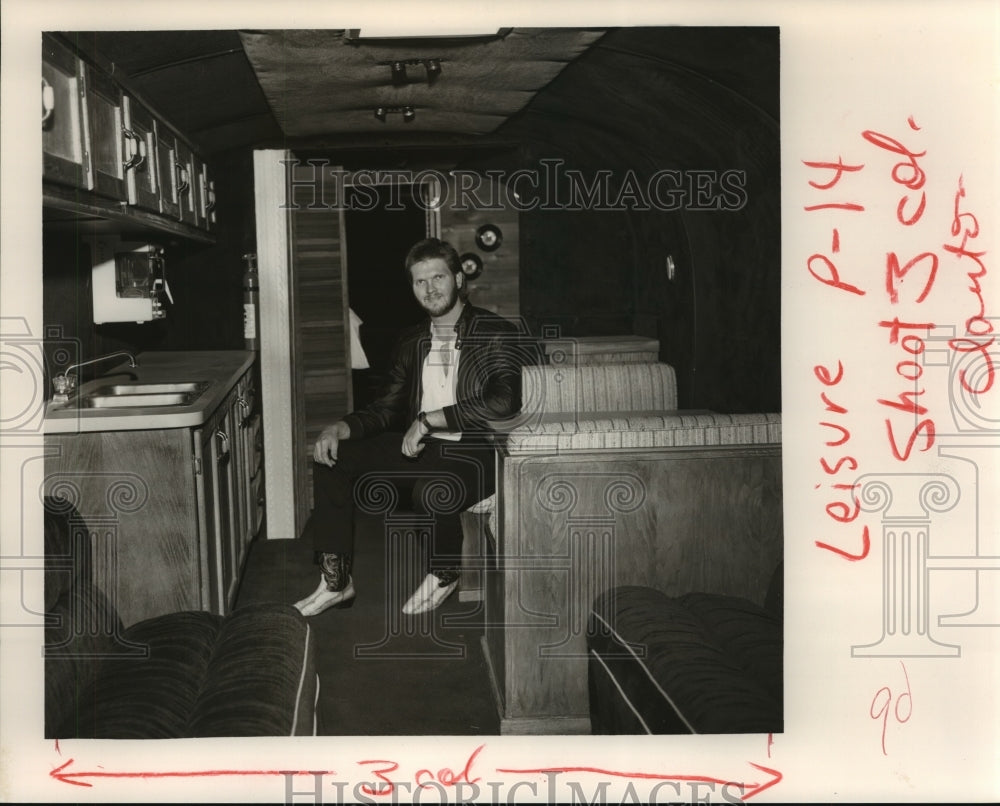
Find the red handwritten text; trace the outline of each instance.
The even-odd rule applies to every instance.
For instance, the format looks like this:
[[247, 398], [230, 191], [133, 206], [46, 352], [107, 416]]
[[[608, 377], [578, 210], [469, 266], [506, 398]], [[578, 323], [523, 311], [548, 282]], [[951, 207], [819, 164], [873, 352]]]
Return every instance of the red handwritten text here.
[[[926, 206], [926, 195], [922, 188], [926, 181], [926, 176], [919, 164], [918, 158], [925, 156], [926, 152], [912, 152], [897, 140], [887, 135], [866, 129], [862, 136], [869, 142], [892, 153], [900, 155], [904, 158], [894, 166], [891, 173], [893, 181], [910, 190], [921, 190], [920, 201], [915, 212], [910, 216], [905, 216], [904, 211], [910, 199], [906, 194], [901, 198], [897, 206], [897, 221], [906, 226], [912, 226], [920, 219]], [[909, 123], [911, 129], [920, 130], [910, 118]]]
[[960, 177], [958, 190], [955, 195], [951, 236], [962, 238], [958, 244], [944, 244], [943, 249], [958, 256], [959, 260], [970, 259], [975, 263], [975, 268], [966, 273], [971, 283], [969, 287], [977, 302], [976, 311], [965, 322], [966, 336], [950, 340], [949, 346], [958, 353], [979, 353], [984, 371], [980, 384], [973, 386], [964, 367], [959, 373], [960, 383], [965, 390], [973, 394], [984, 394], [992, 388], [996, 372], [989, 348], [994, 342], [993, 325], [986, 317], [985, 303], [980, 281], [987, 273], [986, 265], [981, 261], [986, 251], [972, 252], [967, 247], [968, 241], [979, 237], [979, 225], [976, 216], [971, 213], [961, 211], [961, 200], [966, 196], [962, 177]]
[[[442, 768], [435, 772], [426, 768], [418, 770], [413, 779], [420, 789], [434, 788], [438, 785], [453, 786], [460, 784], [474, 784], [481, 779], [471, 777], [473, 764], [485, 745], [480, 745], [470, 755], [461, 770], [457, 772], [450, 768]], [[400, 769], [396, 761], [382, 760], [365, 760], [357, 763], [364, 765], [380, 765], [377, 769], [372, 769], [372, 773], [379, 780], [374, 784], [363, 784], [360, 789], [362, 793], [370, 796], [383, 797], [391, 795], [396, 791], [397, 786], [404, 786], [398, 782], [388, 776]]]
[[[899, 362], [896, 367], [897, 375], [914, 384], [919, 380], [923, 372], [923, 367], [921, 363], [913, 359], [924, 352], [925, 344], [924, 339], [909, 333], [900, 341], [900, 333], [902, 329], [926, 331], [934, 327], [932, 323], [903, 323], [897, 317], [890, 321], [882, 321], [878, 325], [889, 330], [889, 344], [901, 344], [902, 349], [911, 358]], [[912, 428], [904, 450], [900, 451], [891, 419], [885, 419], [887, 434], [893, 456], [900, 461], [908, 461], [918, 436], [924, 436], [924, 446], [919, 450], [926, 451], [932, 447], [935, 441], [935, 426], [932, 419], [926, 417], [915, 424]], [[905, 391], [900, 393], [898, 401], [879, 399], [877, 403], [914, 416], [922, 416], [927, 413], [927, 408], [916, 403], [915, 398], [923, 394], [924, 390], [917, 387], [914, 391]]]
[[[860, 510], [860, 502], [853, 493], [857, 485], [853, 484], [836, 483], [831, 485], [832, 489], [851, 491], [850, 503], [843, 501], [834, 501], [826, 504], [826, 512], [829, 517], [840, 523], [851, 523], [858, 517]], [[820, 463], [826, 475], [833, 476], [845, 468], [852, 473], [858, 469], [858, 463], [855, 457], [846, 454], [836, 458], [832, 466], [827, 457], [821, 457]], [[852, 553], [820, 541], [815, 541], [818, 547], [831, 551], [851, 561], [856, 561], [864, 558], [870, 550], [869, 528], [865, 527], [862, 539], [862, 549], [860, 553]], [[835, 375], [827, 367], [820, 365], [814, 366], [814, 374], [823, 386], [831, 388], [839, 384], [844, 377], [844, 368], [842, 362], [838, 361]], [[828, 447], [839, 447], [846, 444], [850, 439], [850, 431], [840, 423], [825, 420], [819, 423], [822, 427], [832, 429], [831, 438], [824, 443]], [[835, 402], [824, 390], [820, 396], [825, 406], [825, 411], [842, 416], [847, 413], [846, 407]]]
[[386, 796], [392, 794], [395, 790], [395, 783], [386, 776], [398, 770], [399, 766], [398, 762], [383, 760], [364, 760], [357, 762], [362, 765], [387, 765], [379, 769], [373, 770], [373, 774], [379, 779], [379, 784], [377, 789], [369, 784], [362, 785], [361, 790], [364, 794], [375, 796]]
[[882, 720], [881, 739], [881, 747], [883, 755], [887, 755], [886, 742], [886, 735], [890, 709], [899, 724], [905, 724], [911, 718], [913, 710], [913, 701], [912, 694], [905, 665], [900, 660], [906, 686], [906, 690], [894, 698], [892, 691], [888, 686], [884, 686], [878, 690], [873, 698], [869, 708], [869, 715], [874, 720]]
[[463, 769], [458, 774], [449, 768], [441, 768], [436, 775], [429, 769], [421, 769], [416, 774], [415, 779], [420, 788], [429, 788], [427, 781], [435, 781], [446, 786], [453, 786], [461, 782], [472, 784], [478, 782], [480, 778], [470, 778], [472, 766], [476, 758], [485, 745], [480, 745], [469, 757]]
[[[924, 340], [910, 332], [900, 341], [900, 330], [920, 329], [925, 333], [933, 327], [932, 323], [903, 323], [897, 315], [893, 320], [880, 322], [878, 326], [889, 329], [889, 343], [901, 347], [905, 355], [896, 364], [896, 375], [909, 385], [909, 389], [899, 394], [897, 400], [879, 398], [878, 403], [908, 416], [908, 422], [927, 413], [927, 408], [917, 403], [916, 399], [924, 393], [919, 384], [923, 372], [923, 363], [917, 359], [925, 350]], [[926, 206], [926, 194], [923, 190], [927, 177], [918, 160], [926, 155], [926, 151], [913, 151], [896, 138], [871, 130], [866, 130], [861, 135], [871, 144], [900, 157], [891, 170], [892, 181], [909, 191], [921, 193], [914, 212], [908, 215], [905, 211], [911, 206], [911, 195], [903, 194], [897, 206], [897, 221], [904, 226], [912, 226], [921, 218]], [[922, 304], [933, 289], [939, 266], [939, 257], [932, 251], [921, 252], [903, 264], [895, 251], [889, 251], [886, 258], [885, 285], [890, 304], [899, 305], [901, 286], [910, 274], [919, 267], [924, 274], [924, 282], [913, 300], [914, 304]], [[886, 417], [885, 426], [890, 450], [894, 458], [900, 461], [908, 461], [919, 437], [923, 437], [923, 452], [934, 446], [935, 426], [932, 419], [925, 417], [912, 425], [904, 446], [900, 446], [893, 420]], [[912, 117], [907, 121], [912, 130], [920, 131]]]
[[[862, 297], [866, 292], [857, 286], [842, 280], [839, 270], [831, 258], [823, 253], [814, 253], [807, 259], [807, 269], [814, 278], [826, 286]], [[863, 164], [851, 165], [845, 164], [840, 156], [836, 162], [820, 161], [802, 161], [810, 168], [833, 171], [832, 178], [825, 182], [810, 180], [808, 184], [817, 189], [825, 191], [834, 187], [846, 173], [854, 173], [863, 169]], [[837, 209], [858, 212], [864, 211], [865, 207], [855, 202], [827, 202], [803, 207], [808, 212], [826, 209]], [[831, 251], [835, 253], [839, 252], [840, 246], [839, 232], [834, 228]]]

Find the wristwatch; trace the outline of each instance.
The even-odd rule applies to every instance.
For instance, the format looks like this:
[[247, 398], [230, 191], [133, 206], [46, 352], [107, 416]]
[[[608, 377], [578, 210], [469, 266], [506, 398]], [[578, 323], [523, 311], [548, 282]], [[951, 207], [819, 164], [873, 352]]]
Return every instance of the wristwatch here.
[[425, 411], [420, 411], [417, 416], [418, 421], [423, 424], [429, 434], [433, 429], [428, 420]]

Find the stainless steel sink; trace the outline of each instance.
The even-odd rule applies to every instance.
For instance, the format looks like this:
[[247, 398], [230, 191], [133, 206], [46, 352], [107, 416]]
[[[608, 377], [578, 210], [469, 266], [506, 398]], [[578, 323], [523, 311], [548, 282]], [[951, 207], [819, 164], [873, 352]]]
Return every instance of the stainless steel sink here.
[[209, 387], [210, 382], [183, 382], [181, 383], [137, 383], [119, 384], [100, 387], [80, 398], [80, 406], [90, 408], [140, 408], [190, 405]]
[[93, 392], [92, 395], [99, 396], [148, 394], [156, 395], [160, 394], [202, 392], [208, 386], [208, 382], [181, 382], [177, 383], [125, 383], [101, 387]]

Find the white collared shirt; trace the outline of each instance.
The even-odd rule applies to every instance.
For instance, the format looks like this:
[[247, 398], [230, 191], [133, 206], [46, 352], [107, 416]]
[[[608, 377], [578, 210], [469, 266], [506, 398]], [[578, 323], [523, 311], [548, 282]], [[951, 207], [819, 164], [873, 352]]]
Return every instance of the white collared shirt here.
[[[434, 411], [456, 403], [457, 373], [460, 351], [455, 348], [456, 334], [452, 327], [440, 332], [432, 327], [431, 346], [422, 368], [422, 386], [421, 411]], [[462, 437], [461, 432], [455, 432], [435, 430], [431, 435], [435, 438], [457, 441]]]

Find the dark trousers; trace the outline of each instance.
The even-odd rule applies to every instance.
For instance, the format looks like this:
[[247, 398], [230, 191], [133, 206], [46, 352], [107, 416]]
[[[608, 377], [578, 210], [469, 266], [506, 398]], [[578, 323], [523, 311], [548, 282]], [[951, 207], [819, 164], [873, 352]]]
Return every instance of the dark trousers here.
[[316, 462], [313, 466], [314, 506], [303, 533], [318, 553], [353, 554], [355, 511], [388, 515], [400, 510], [411, 510], [418, 516], [430, 517], [433, 521], [432, 566], [437, 567], [457, 567], [460, 561], [462, 542], [460, 512], [492, 494], [495, 487], [495, 454], [492, 446], [479, 439], [455, 441], [427, 439], [419, 458], [407, 458], [401, 452], [403, 434], [384, 433], [372, 437], [341, 441], [338, 446], [338, 460], [332, 468]]

